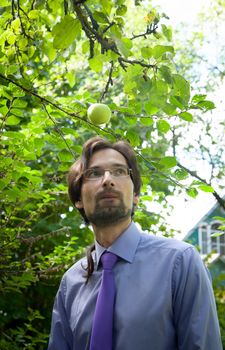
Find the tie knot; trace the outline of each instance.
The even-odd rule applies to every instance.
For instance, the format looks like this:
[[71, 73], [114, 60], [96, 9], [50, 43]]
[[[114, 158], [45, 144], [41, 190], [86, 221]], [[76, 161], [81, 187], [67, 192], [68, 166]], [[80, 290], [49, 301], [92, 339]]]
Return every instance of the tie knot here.
[[113, 253], [109, 252], [106, 252], [102, 254], [101, 259], [101, 260], [103, 267], [104, 270], [107, 269], [111, 270], [117, 261], [118, 260], [118, 256]]

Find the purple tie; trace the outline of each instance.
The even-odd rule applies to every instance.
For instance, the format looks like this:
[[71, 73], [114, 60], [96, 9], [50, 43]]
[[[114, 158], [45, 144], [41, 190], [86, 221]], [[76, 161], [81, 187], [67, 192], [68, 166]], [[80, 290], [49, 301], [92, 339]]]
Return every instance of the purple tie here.
[[106, 252], [101, 256], [101, 260], [103, 268], [102, 280], [97, 300], [93, 321], [92, 331], [91, 338], [90, 346], [90, 350], [112, 350], [112, 340], [113, 318], [114, 305], [115, 291], [115, 285], [113, 273], [112, 269], [116, 262], [118, 258], [116, 255], [110, 252]]

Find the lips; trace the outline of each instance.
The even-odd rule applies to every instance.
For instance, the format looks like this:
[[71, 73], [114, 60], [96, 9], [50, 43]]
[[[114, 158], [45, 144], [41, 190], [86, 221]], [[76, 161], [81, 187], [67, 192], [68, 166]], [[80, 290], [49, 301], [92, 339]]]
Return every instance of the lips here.
[[106, 193], [102, 193], [98, 195], [98, 199], [115, 199], [119, 198], [119, 194], [114, 192], [104, 192]]

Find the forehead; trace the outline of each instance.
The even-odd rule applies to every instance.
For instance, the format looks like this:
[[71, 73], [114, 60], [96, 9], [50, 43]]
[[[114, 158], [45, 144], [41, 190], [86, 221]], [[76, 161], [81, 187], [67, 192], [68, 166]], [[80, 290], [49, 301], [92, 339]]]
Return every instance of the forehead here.
[[99, 150], [94, 153], [91, 157], [89, 163], [89, 167], [99, 166], [100, 167], [104, 167], [114, 165], [127, 165], [127, 163], [125, 157], [119, 152], [113, 149], [102, 149], [104, 150]]

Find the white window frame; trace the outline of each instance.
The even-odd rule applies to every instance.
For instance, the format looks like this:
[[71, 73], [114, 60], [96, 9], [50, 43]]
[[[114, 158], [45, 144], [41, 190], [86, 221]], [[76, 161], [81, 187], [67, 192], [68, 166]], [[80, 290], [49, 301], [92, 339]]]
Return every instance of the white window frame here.
[[[220, 222], [214, 220], [209, 223], [205, 222], [203, 222], [199, 225], [198, 230], [198, 240], [201, 254], [205, 255], [209, 254], [213, 252], [215, 253], [222, 254], [221, 244], [225, 247], [225, 241], [223, 244], [222, 241], [222, 236], [215, 237], [214, 243], [215, 245], [214, 249], [212, 249], [212, 238], [214, 238], [210, 235], [218, 231], [212, 227], [215, 225], [220, 225]], [[203, 234], [205, 234], [206, 232], [206, 243], [204, 238], [204, 241], [203, 239]], [[205, 243], [206, 245], [206, 252], [205, 249]], [[225, 235], [225, 233], [222, 234]]]

